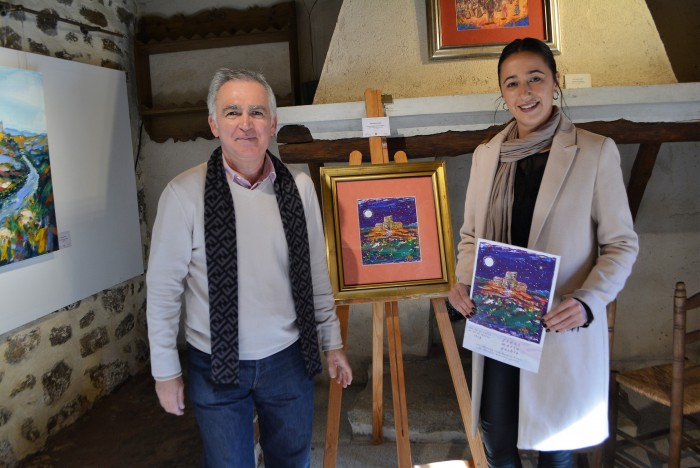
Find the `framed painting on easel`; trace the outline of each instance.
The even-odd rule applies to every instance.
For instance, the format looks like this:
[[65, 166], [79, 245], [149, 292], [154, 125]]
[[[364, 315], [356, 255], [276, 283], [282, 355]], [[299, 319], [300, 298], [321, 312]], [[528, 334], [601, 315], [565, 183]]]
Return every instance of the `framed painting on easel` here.
[[324, 220], [330, 277], [336, 300], [370, 300], [446, 293], [454, 282], [454, 258], [452, 236], [443, 162], [423, 162], [419, 163], [385, 164], [367, 166], [325, 167], [321, 169]]
[[504, 46], [516, 38], [533, 37], [544, 41], [556, 55], [559, 51], [558, 0], [426, 0], [427, 9], [429, 60], [436, 60], [499, 56]]

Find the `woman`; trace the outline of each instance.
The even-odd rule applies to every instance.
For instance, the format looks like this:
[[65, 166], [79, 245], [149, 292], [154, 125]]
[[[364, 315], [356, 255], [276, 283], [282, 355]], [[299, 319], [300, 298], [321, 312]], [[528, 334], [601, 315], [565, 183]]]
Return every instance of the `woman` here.
[[466, 197], [464, 219], [458, 251], [457, 282], [449, 294], [449, 303], [467, 318], [476, 313], [469, 292], [477, 238], [484, 238], [558, 255], [561, 259], [552, 308], [541, 320], [548, 333], [545, 340], [538, 374], [525, 371], [474, 353], [472, 391], [473, 432], [480, 418], [489, 466], [497, 467], [521, 466], [517, 448], [540, 451], [539, 466], [573, 466], [572, 450], [599, 444], [608, 437], [607, 409], [609, 366], [606, 307], [618, 294], [630, 273], [638, 251], [638, 240], [634, 231], [621, 172], [618, 149], [611, 139], [576, 128], [554, 103], [561, 95], [556, 64], [548, 46], [538, 39], [527, 38], [514, 40], [504, 48], [498, 63], [498, 78], [503, 100], [514, 118], [500, 133], [475, 150]]

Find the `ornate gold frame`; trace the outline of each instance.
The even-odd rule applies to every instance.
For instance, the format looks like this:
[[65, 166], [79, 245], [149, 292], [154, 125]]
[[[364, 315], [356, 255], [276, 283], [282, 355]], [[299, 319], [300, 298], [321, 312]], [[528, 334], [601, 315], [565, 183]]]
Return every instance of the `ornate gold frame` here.
[[[454, 282], [454, 252], [444, 162], [422, 162], [414, 163], [335, 167], [321, 167], [323, 213], [329, 272], [336, 302], [372, 302], [400, 298], [435, 296], [444, 296]], [[384, 264], [367, 266], [362, 263], [361, 239], [359, 235], [354, 238], [344, 238], [343, 233], [348, 226], [340, 226], [339, 206], [354, 206], [357, 210], [357, 198], [352, 199], [355, 187], [359, 187], [359, 193], [376, 186], [381, 189], [370, 196], [386, 197], [383, 191], [384, 185], [388, 191], [395, 190], [388, 197], [415, 197], [417, 210], [426, 222], [417, 224], [416, 230], [421, 240], [421, 262]], [[384, 272], [381, 281], [358, 282], [350, 285], [346, 278], [347, 262], [354, 262], [350, 267], [363, 271]], [[419, 274], [412, 276], [412, 268], [418, 268], [423, 260], [433, 264], [433, 273], [439, 269], [439, 275], [424, 278]], [[357, 220], [357, 233], [360, 233], [359, 210], [355, 212], [346, 219]], [[339, 200], [338, 184], [344, 184], [341, 196], [348, 200]], [[351, 251], [360, 255], [343, 255]], [[384, 270], [370, 270], [377, 267]], [[434, 220], [426, 219], [434, 215]], [[413, 178], [410, 184], [408, 178]]]
[[[443, 26], [441, 22], [441, 5], [447, 1], [454, 3], [455, 0], [426, 0], [428, 35], [428, 56], [430, 60], [443, 60], [472, 58], [495, 57], [499, 56], [503, 48], [511, 39], [500, 42], [488, 42], [447, 46], [443, 44]], [[541, 0], [543, 4], [543, 10], [545, 30], [545, 41], [555, 55], [560, 53], [559, 23], [558, 0]]]

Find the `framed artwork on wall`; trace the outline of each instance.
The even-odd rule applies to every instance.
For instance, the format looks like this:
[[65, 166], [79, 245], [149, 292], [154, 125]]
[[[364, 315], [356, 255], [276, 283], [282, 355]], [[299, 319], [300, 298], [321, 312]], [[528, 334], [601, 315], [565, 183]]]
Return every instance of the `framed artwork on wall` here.
[[516, 38], [531, 37], [540, 39], [547, 43], [554, 53], [559, 53], [558, 0], [426, 0], [427, 11], [429, 60], [436, 60], [499, 56], [504, 46]]
[[[13, 263], [0, 266], [0, 290], [3, 294], [0, 309], [0, 335], [25, 326], [46, 315], [143, 274], [143, 242], [140, 221], [126, 75], [124, 71], [0, 47], [0, 67], [8, 67], [11, 72], [0, 79], [0, 118], [2, 125], [0, 140], [0, 184], [6, 193], [16, 190], [16, 196], [0, 197], [0, 257], [14, 258]], [[16, 246], [21, 244], [24, 256], [29, 251], [36, 253], [54, 248], [52, 252], [16, 263], [21, 253]], [[43, 231], [44, 221], [54, 219], [48, 210], [52, 203], [58, 234]], [[24, 104], [40, 99], [43, 103], [41, 112], [37, 105], [31, 114], [23, 111]], [[41, 89], [30, 87], [31, 72], [41, 76]], [[18, 217], [5, 211], [16, 202], [22, 202]], [[40, 114], [45, 121], [46, 130], [37, 127]], [[23, 72], [15, 81], [9, 78], [17, 70]], [[49, 196], [48, 173], [53, 195]], [[21, 214], [27, 208], [32, 214]], [[34, 188], [33, 195], [25, 189]], [[10, 247], [7, 243], [9, 226]]]
[[0, 66], [0, 272], [2, 266], [23, 261], [59, 250], [56, 217], [47, 128], [42, 75], [36, 71]]
[[411, 163], [321, 168], [323, 209], [329, 271], [336, 300], [352, 302], [435, 295], [446, 293], [454, 282], [454, 257], [451, 226], [443, 162]]

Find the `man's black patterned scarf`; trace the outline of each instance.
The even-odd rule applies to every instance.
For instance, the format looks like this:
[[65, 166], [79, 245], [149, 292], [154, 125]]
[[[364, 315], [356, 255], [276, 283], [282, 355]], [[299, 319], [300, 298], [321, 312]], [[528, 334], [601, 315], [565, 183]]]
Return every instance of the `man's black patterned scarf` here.
[[[237, 247], [234, 204], [224, 169], [220, 146], [212, 154], [207, 165], [204, 200], [205, 209], [204, 214], [205, 243], [210, 313], [212, 375], [214, 382], [221, 384], [239, 384]], [[275, 157], [270, 155], [276, 174], [274, 188], [289, 252], [289, 273], [297, 318], [296, 323], [300, 332], [300, 343], [307, 373], [310, 377], [321, 372], [321, 366], [314, 309], [309, 243], [303, 204], [293, 177], [287, 167]]]

